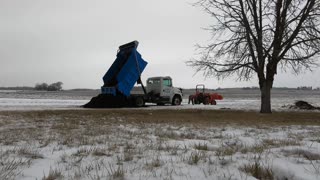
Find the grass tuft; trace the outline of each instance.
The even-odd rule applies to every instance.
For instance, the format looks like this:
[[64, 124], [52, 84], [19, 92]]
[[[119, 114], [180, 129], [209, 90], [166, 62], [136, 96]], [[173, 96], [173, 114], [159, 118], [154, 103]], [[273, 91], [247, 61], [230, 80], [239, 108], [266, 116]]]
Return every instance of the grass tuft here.
[[264, 139], [262, 143], [263, 145], [264, 146], [270, 148], [275, 148], [287, 146], [297, 146], [301, 145], [301, 143], [295, 139], [291, 139], [287, 138], [289, 139]]
[[91, 153], [93, 156], [108, 156], [107, 151], [106, 149], [100, 148], [94, 148]]
[[16, 178], [21, 172], [20, 168], [23, 166], [28, 165], [30, 165], [30, 160], [25, 160], [13, 158], [14, 159], [2, 158], [0, 160], [0, 179], [16, 179]]
[[194, 144], [194, 148], [198, 150], [208, 151], [208, 147], [206, 143], [203, 143], [203, 144], [199, 142], [199, 143]]
[[125, 178], [125, 171], [123, 167], [124, 166], [119, 166], [116, 168], [115, 168], [110, 164], [109, 163], [109, 168], [107, 168], [107, 171], [110, 178], [116, 180], [124, 180]]
[[258, 162], [260, 161], [256, 161], [252, 164], [246, 164], [239, 168], [242, 171], [253, 176], [254, 177], [260, 180], [274, 180], [274, 175], [273, 171], [269, 168], [264, 167]]
[[205, 154], [203, 152], [197, 151], [196, 152], [192, 152], [188, 158], [188, 164], [192, 165], [196, 165], [200, 162], [199, 161], [204, 159], [205, 158]]
[[289, 156], [296, 155], [300, 157], [302, 157], [308, 160], [312, 161], [316, 160], [320, 160], [320, 154], [311, 152], [307, 150], [301, 149], [295, 149], [291, 150], [282, 150], [285, 154], [285, 155]]
[[38, 150], [35, 150], [29, 147], [22, 147], [18, 149], [17, 152], [18, 155], [23, 156], [27, 158], [34, 159], [42, 159], [45, 157], [41, 154], [40, 154]]
[[42, 180], [54, 180], [63, 179], [63, 176], [61, 171], [57, 169], [54, 169], [54, 170], [50, 168], [48, 175], [43, 177]]

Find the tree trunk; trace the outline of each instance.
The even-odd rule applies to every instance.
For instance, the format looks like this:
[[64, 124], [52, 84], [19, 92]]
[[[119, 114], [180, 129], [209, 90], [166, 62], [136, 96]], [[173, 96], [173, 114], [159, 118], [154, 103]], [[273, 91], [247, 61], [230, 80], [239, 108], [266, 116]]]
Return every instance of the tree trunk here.
[[262, 87], [260, 87], [261, 95], [261, 106], [260, 113], [272, 113], [271, 110], [271, 94], [272, 82], [270, 81], [265, 80], [262, 84]]

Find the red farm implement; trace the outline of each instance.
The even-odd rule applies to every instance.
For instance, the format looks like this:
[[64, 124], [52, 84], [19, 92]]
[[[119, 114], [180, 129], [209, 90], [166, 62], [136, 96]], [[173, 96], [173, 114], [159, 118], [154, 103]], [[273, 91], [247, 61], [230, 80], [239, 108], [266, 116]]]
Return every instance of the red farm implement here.
[[192, 95], [189, 96], [189, 100], [188, 103], [189, 105], [191, 101], [192, 104], [201, 104], [201, 103], [205, 105], [211, 104], [212, 105], [217, 105], [216, 100], [221, 100], [223, 99], [222, 95], [221, 95], [217, 93], [206, 93], [205, 90], [205, 85], [201, 84], [198, 84], [196, 87], [196, 93]]

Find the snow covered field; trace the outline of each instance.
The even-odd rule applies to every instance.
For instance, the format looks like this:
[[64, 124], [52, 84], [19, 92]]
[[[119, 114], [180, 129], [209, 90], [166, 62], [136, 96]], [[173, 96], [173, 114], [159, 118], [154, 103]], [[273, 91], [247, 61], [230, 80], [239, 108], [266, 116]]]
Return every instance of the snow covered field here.
[[[90, 101], [92, 97], [97, 95], [100, 91], [67, 91], [57, 92], [35, 91], [0, 91], [0, 110], [35, 110], [58, 109], [82, 109], [80, 106]], [[149, 103], [147, 109], [224, 109], [247, 110], [259, 110], [260, 106], [260, 97], [259, 90], [244, 90], [238, 89], [230, 90], [221, 90], [217, 92], [224, 96], [224, 100], [218, 102], [218, 106], [192, 105], [188, 105], [188, 99], [183, 99], [182, 106], [175, 107], [169, 106], [156, 106]], [[286, 90], [274, 90], [272, 97], [272, 109], [282, 111], [288, 109], [281, 107], [289, 104], [292, 105], [297, 100], [303, 100], [308, 102], [315, 106], [320, 106], [320, 91]], [[194, 92], [186, 92], [190, 94]], [[188, 94], [184, 97], [187, 98]]]
[[[319, 114], [310, 113], [310, 118], [316, 118], [306, 126], [303, 122], [283, 120], [281, 113], [273, 117], [280, 120], [265, 119], [265, 121], [257, 120], [260, 116], [253, 112], [239, 112], [234, 116], [235, 120], [224, 118], [230, 116], [229, 111], [182, 110], [178, 112], [165, 110], [115, 110], [57, 111], [30, 111], [18, 112], [12, 111], [0, 113], [0, 141], [1, 145], [0, 156], [0, 179], [256, 179], [252, 176], [264, 179], [320, 179], [320, 141]], [[292, 119], [297, 116], [302, 116], [294, 113]], [[170, 113], [165, 116], [161, 113]]]
[[[261, 115], [255, 112], [259, 107], [259, 102], [257, 98], [244, 97], [240, 98], [236, 95], [229, 94], [224, 101], [219, 102], [218, 106], [187, 105], [186, 100], [183, 105], [178, 107], [166, 106], [154, 106], [138, 109], [85, 110], [78, 107], [91, 99], [84, 96], [80, 98], [51, 98], [31, 95], [26, 98], [13, 98], [9, 95], [0, 96], [0, 179], [152, 179], [278, 179], [315, 180], [320, 179], [320, 112], [286, 112], [275, 113], [271, 115]], [[294, 98], [278, 94], [278, 98], [273, 100], [273, 107], [277, 110], [284, 110], [280, 106], [294, 103]], [[318, 105], [319, 96], [303, 96], [314, 105]], [[236, 109], [254, 111], [232, 111]], [[225, 107], [229, 110], [217, 110]]]
[[39, 91], [20, 91], [4, 90], [0, 90], [0, 110], [34, 110], [57, 109], [67, 109], [78, 108], [82, 105], [86, 103], [91, 99], [89, 98], [93, 96], [98, 92], [94, 91], [88, 91], [84, 93], [75, 91], [55, 92]]

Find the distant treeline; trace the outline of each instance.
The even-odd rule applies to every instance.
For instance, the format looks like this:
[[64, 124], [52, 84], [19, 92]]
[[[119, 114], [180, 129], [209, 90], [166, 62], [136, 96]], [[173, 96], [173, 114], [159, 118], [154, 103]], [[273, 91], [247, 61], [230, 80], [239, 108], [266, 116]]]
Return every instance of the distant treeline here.
[[0, 87], [0, 90], [34, 90], [34, 87], [24, 86], [19, 86], [15, 87]]
[[34, 87], [24, 86], [8, 87], [0, 87], [0, 90], [31, 90], [48, 91], [58, 91], [62, 90], [62, 87], [63, 83], [59, 81], [60, 82], [53, 83], [49, 85], [46, 83], [37, 83]]
[[[273, 87], [273, 89], [275, 89], [282, 90], [280, 89], [285, 90], [296, 89], [296, 88], [282, 87]], [[261, 88], [255, 86], [253, 87], [244, 87], [241, 89], [248, 90], [259, 89]]]
[[312, 90], [314, 88], [311, 86], [301, 86], [296, 88], [299, 90]]
[[46, 83], [37, 83], [34, 88], [35, 90], [44, 91], [58, 91], [62, 90], [62, 85], [63, 83], [59, 81], [60, 82], [53, 83], [49, 85]]
[[[36, 87], [25, 86], [7, 87], [0, 87], [0, 90], [35, 90], [54, 91], [58, 91], [62, 90], [62, 87], [63, 83], [61, 82], [57, 82], [49, 85], [46, 83], [38, 83], [34, 86]], [[313, 88], [308, 86], [301, 86], [296, 88], [282, 87], [273, 87], [273, 89], [284, 90], [320, 90], [320, 87]], [[236, 89], [243, 90], [257, 90], [260, 88], [256, 87], [247, 87], [227, 88], [222, 88], [218, 87], [217, 89], [206, 89], [206, 91], [226, 90]], [[78, 88], [77, 88], [73, 89], [69, 89], [68, 91], [88, 91], [92, 90], [99, 91], [99, 89]], [[134, 91], [142, 91], [141, 87], [140, 86], [136, 86], [131, 90]], [[185, 88], [187, 89], [182, 89], [185, 91], [195, 91], [195, 88]]]

